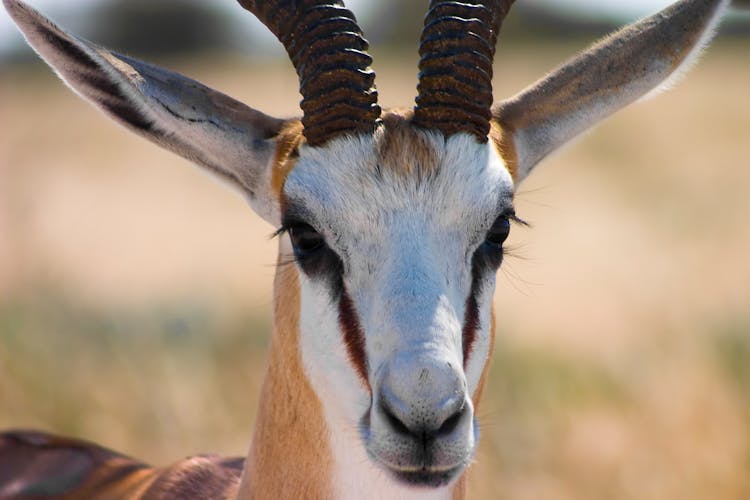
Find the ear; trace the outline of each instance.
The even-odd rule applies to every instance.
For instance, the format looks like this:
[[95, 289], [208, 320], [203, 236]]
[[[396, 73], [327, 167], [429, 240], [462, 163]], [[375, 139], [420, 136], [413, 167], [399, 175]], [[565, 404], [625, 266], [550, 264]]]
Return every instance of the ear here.
[[571, 139], [616, 111], [657, 89], [666, 87], [688, 69], [711, 39], [718, 23], [730, 0], [682, 0], [653, 16], [627, 27], [603, 40], [519, 94], [492, 107], [493, 119], [501, 131], [498, 146], [511, 161], [516, 183], [522, 181], [539, 161]]
[[271, 178], [276, 136], [286, 125], [286, 121], [268, 116], [186, 77], [101, 48], [65, 32], [39, 13], [18, 0], [3, 0], [3, 4], [30, 44], [38, 53], [75, 92], [127, 128], [225, 178], [247, 195], [254, 210], [265, 219], [275, 225], [279, 223], [279, 202], [272, 193]]

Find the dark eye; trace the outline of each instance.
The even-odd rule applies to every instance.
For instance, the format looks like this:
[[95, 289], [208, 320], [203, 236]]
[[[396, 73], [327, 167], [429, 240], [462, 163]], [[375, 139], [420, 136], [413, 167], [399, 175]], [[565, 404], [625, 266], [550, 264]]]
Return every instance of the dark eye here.
[[486, 241], [494, 246], [501, 247], [509, 235], [510, 229], [510, 222], [507, 216], [500, 216], [495, 221], [489, 230], [486, 236]]
[[295, 252], [299, 257], [303, 257], [316, 251], [323, 247], [325, 243], [322, 235], [315, 230], [312, 226], [303, 223], [303, 224], [294, 225], [289, 230], [290, 238]]

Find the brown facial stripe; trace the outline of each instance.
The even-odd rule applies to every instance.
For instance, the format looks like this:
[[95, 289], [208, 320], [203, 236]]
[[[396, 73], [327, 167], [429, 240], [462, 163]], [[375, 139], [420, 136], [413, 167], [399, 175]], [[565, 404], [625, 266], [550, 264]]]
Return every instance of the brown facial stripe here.
[[363, 383], [367, 387], [368, 391], [371, 391], [367, 374], [367, 361], [365, 349], [365, 340], [357, 314], [353, 303], [345, 287], [343, 285], [339, 300], [339, 324], [344, 336], [344, 341], [349, 358]]
[[476, 297], [479, 292], [478, 280], [473, 278], [470, 293], [466, 301], [466, 308], [462, 333], [463, 359], [464, 370], [466, 368], [473, 346], [476, 336], [476, 332], [479, 327], [479, 316], [478, 305]]

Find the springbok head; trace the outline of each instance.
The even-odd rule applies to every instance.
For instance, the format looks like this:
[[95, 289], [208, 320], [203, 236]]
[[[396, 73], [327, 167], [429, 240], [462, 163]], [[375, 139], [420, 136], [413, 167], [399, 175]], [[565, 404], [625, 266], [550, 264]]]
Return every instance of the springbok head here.
[[63, 31], [19, 0], [2, 0], [32, 46], [75, 92], [133, 131], [222, 176], [244, 193], [257, 213], [280, 230], [280, 260], [294, 259], [291, 271], [277, 275], [276, 336], [290, 336], [305, 377], [297, 384], [309, 384], [321, 406], [333, 454], [347, 467], [340, 451], [358, 449], [399, 484], [440, 488], [460, 476], [473, 457], [479, 432], [476, 414], [494, 338], [492, 302], [496, 271], [503, 261], [503, 244], [514, 221], [514, 192], [538, 162], [573, 137], [678, 74], [707, 43], [728, 0], [681, 0], [658, 14], [609, 37], [512, 98], [494, 104], [492, 89], [493, 63], [497, 34], [513, 0], [431, 1], [420, 40], [419, 85], [414, 109], [380, 110], [367, 44], [351, 12], [334, 0], [238, 1], [257, 17], [282, 41], [300, 79], [302, 119], [276, 119], [182, 76], [102, 48]]

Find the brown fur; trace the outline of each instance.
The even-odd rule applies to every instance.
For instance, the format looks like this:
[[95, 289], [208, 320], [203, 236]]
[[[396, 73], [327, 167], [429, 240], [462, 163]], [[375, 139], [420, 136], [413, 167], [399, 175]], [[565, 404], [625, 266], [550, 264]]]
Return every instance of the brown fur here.
[[454, 486], [452, 497], [453, 500], [465, 500], [467, 497], [467, 473], [465, 472], [458, 480]]
[[133, 459], [85, 441], [59, 437], [37, 432], [16, 431], [0, 434], [0, 499], [31, 500], [53, 498], [64, 500], [89, 499], [111, 500], [140, 498], [154, 500], [189, 498], [229, 499], [235, 496], [244, 459], [225, 459], [214, 456], [201, 456], [188, 458], [168, 467], [154, 468]]
[[343, 334], [343, 341], [345, 345], [349, 359], [355, 368], [362, 383], [371, 394], [372, 392], [367, 373], [367, 358], [365, 350], [365, 339], [355, 307], [345, 286], [339, 299], [338, 312], [339, 326]]
[[383, 124], [380, 135], [377, 140], [378, 166], [392, 169], [406, 176], [422, 176], [427, 174], [439, 164], [439, 152], [434, 149], [425, 130], [418, 127], [412, 123], [413, 113], [411, 109], [394, 109], [385, 111], [382, 117]]
[[[382, 123], [376, 137], [376, 151], [379, 168], [387, 168], [405, 176], [416, 176], [421, 177], [427, 175], [440, 164], [440, 151], [436, 150], [428, 135], [432, 133], [413, 124], [413, 110], [409, 108], [386, 109], [381, 117]], [[277, 199], [283, 201], [283, 188], [287, 177], [295, 167], [301, 145], [305, 143], [300, 120], [291, 120], [281, 129], [276, 138], [277, 144], [274, 156], [271, 180], [271, 189]], [[503, 130], [497, 121], [492, 121], [490, 136], [506, 166], [514, 179], [517, 171], [517, 159], [515, 147], [512, 138], [512, 130]]]
[[502, 125], [494, 120], [491, 122], [490, 137], [511, 176], [516, 183], [519, 179], [517, 178], [518, 170], [518, 159], [516, 147], [513, 138], [514, 130], [508, 125]]
[[[383, 111], [382, 124], [376, 135], [376, 151], [379, 167], [391, 169], [406, 176], [425, 175], [438, 166], [440, 158], [428, 136], [428, 132], [412, 123], [413, 113], [411, 109], [396, 108]], [[299, 154], [299, 149], [305, 142], [302, 125], [299, 120], [288, 121], [276, 137], [277, 143], [271, 180], [271, 189], [277, 199], [283, 200], [283, 189], [286, 178], [294, 168]]]
[[276, 146], [271, 175], [271, 190], [277, 200], [283, 199], [282, 193], [286, 178], [296, 164], [296, 159], [299, 155], [299, 148], [304, 141], [304, 137], [302, 134], [303, 129], [301, 121], [297, 120], [292, 120], [285, 125], [280, 131], [276, 137]]

